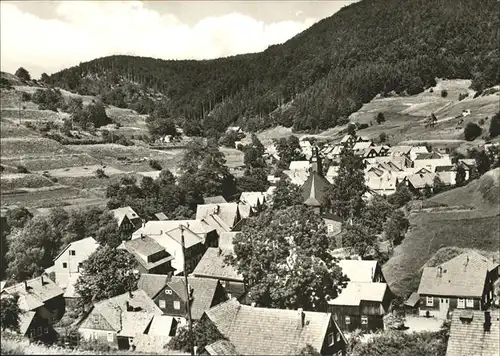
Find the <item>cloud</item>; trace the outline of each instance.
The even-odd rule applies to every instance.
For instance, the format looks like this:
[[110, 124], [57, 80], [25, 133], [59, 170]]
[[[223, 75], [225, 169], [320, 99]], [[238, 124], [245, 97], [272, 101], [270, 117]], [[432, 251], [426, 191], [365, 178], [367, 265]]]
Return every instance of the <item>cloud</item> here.
[[36, 78], [43, 72], [52, 73], [63, 68], [100, 57], [115, 54], [130, 54], [167, 59], [207, 59], [238, 54], [262, 51], [272, 44], [282, 43], [312, 25], [317, 20], [309, 18], [299, 21], [284, 21], [267, 24], [241, 13], [233, 13], [218, 17], [207, 17], [192, 26], [187, 26], [172, 14], [164, 14], [145, 8], [140, 1], [115, 1], [111, 2], [89, 1], [62, 1], [55, 4], [57, 17], [53, 19], [42, 19], [30, 13], [20, 11], [14, 4], [1, 2], [1, 57], [2, 71], [14, 72], [20, 65], [26, 67]]

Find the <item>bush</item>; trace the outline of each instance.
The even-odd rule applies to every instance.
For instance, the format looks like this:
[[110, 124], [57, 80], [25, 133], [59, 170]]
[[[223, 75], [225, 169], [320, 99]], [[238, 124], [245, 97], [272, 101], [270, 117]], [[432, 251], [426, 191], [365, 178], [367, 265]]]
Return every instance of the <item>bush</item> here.
[[458, 100], [461, 101], [469, 96], [469, 94], [467, 93], [460, 93], [458, 97]]
[[481, 118], [478, 123], [480, 126], [484, 125], [485, 121], [483, 118]]
[[482, 134], [482, 130], [481, 127], [474, 123], [468, 123], [464, 129], [464, 136], [465, 140], [470, 141], [472, 141], [478, 137]]
[[157, 170], [161, 171], [163, 169], [159, 161], [155, 160], [154, 161], [153, 159], [149, 161], [149, 166], [154, 169]]
[[104, 171], [104, 170], [100, 168], [96, 170], [95, 173], [96, 178], [100, 179], [105, 178], [107, 178], [107, 176]]
[[500, 136], [500, 112], [497, 112], [492, 118], [490, 122], [489, 133], [490, 137], [493, 138], [498, 136], [499, 134]]
[[28, 169], [25, 166], [19, 165], [16, 168], [18, 173], [29, 173]]
[[22, 101], [30, 101], [32, 97], [29, 93], [25, 92], [22, 92], [22, 93], [21, 97]]
[[358, 131], [359, 130], [365, 129], [369, 127], [369, 125], [365, 123], [361, 124], [357, 124]]
[[4, 78], [0, 78], [0, 88], [9, 90], [12, 89], [12, 85], [11, 84], [8, 80]]
[[383, 133], [380, 133], [379, 138], [379, 142], [382, 143], [386, 142], [387, 138], [387, 134], [385, 132], [381, 132]]
[[378, 113], [376, 117], [375, 118], [375, 119], [378, 124], [382, 124], [381, 123], [386, 121], [385, 117], [383, 113]]
[[443, 89], [441, 92], [441, 96], [442, 98], [446, 98], [448, 95], [448, 94], [447, 90]]

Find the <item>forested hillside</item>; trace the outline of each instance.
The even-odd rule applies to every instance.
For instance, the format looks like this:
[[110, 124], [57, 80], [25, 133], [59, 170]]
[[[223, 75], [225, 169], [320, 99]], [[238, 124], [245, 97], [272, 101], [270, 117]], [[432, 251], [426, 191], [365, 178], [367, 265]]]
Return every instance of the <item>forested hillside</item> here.
[[100, 95], [105, 102], [121, 107], [128, 107], [143, 113], [152, 112], [156, 101], [162, 100], [167, 104], [169, 115], [180, 123], [188, 133], [203, 132], [207, 134], [223, 131], [227, 126], [235, 122], [252, 131], [279, 124], [299, 130], [325, 129], [346, 121], [348, 116], [378, 94], [415, 94], [435, 84], [435, 77], [472, 79], [472, 88], [479, 91], [500, 82], [499, 59], [499, 31], [498, 0], [364, 0], [344, 8], [281, 45], [270, 46], [265, 52], [204, 61], [170, 61], [129, 56], [112, 56], [93, 60], [51, 75], [46, 82], [87, 95]]

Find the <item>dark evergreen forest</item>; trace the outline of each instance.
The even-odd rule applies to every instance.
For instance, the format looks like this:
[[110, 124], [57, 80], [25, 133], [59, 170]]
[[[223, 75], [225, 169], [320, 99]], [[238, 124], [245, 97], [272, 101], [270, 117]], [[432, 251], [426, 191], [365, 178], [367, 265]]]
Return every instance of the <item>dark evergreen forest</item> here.
[[413, 95], [435, 84], [435, 78], [452, 78], [472, 79], [472, 89], [479, 90], [500, 83], [499, 58], [500, 3], [496, 0], [364, 0], [344, 8], [332, 16], [321, 21], [283, 44], [271, 46], [264, 52], [203, 61], [177, 61], [119, 55], [96, 59], [51, 75], [47, 83], [84, 94], [100, 96], [105, 103], [134, 109], [141, 113], [150, 113], [161, 102], [169, 117], [182, 125], [187, 133], [211, 135], [234, 123], [253, 131], [280, 124], [298, 130], [314, 130], [325, 129], [347, 121], [348, 116], [377, 95]]

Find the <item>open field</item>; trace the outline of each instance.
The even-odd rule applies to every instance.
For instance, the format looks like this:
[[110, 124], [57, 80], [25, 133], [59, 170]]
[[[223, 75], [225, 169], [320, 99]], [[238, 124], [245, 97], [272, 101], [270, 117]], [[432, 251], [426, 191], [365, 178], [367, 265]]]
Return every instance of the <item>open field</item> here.
[[12, 138], [19, 137], [23, 138], [30, 137], [39, 137], [40, 135], [35, 131], [28, 128], [21, 124], [21, 125], [8, 119], [2, 118], [0, 122], [0, 138], [4, 139], [5, 138]]
[[87, 154], [72, 153], [63, 154], [41, 155], [37, 156], [33, 155], [29, 157], [2, 157], [1, 161], [3, 165], [15, 166], [19, 165], [23, 165], [30, 171], [41, 171], [73, 167], [94, 165], [99, 164], [99, 160]]
[[0, 142], [0, 147], [2, 155], [2, 158], [9, 158], [16, 157], [23, 158], [34, 157], [42, 155], [68, 153], [69, 151], [66, 147], [53, 140], [42, 138], [21, 138], [3, 138]]
[[[59, 178], [66, 177], [91, 177], [95, 175], [95, 171], [102, 168], [107, 176], [112, 175], [119, 174], [124, 172], [120, 170], [113, 167], [107, 166], [104, 170], [101, 165], [90, 165], [88, 166], [80, 166], [64, 168], [48, 170], [49, 175], [55, 177]], [[39, 173], [43, 173], [41, 170]]]
[[498, 168], [487, 173], [478, 180], [470, 183], [466, 187], [457, 188], [433, 197], [429, 201], [441, 204], [448, 204], [448, 210], [442, 208], [430, 209], [423, 211], [415, 211], [410, 214], [410, 228], [401, 245], [395, 248], [393, 257], [383, 266], [383, 272], [392, 290], [397, 294], [406, 295], [417, 290], [422, 266], [440, 249], [446, 247], [471, 248], [487, 251], [498, 251], [498, 231], [500, 231], [500, 208], [498, 204], [500, 197], [500, 186], [499, 181], [500, 169]]

